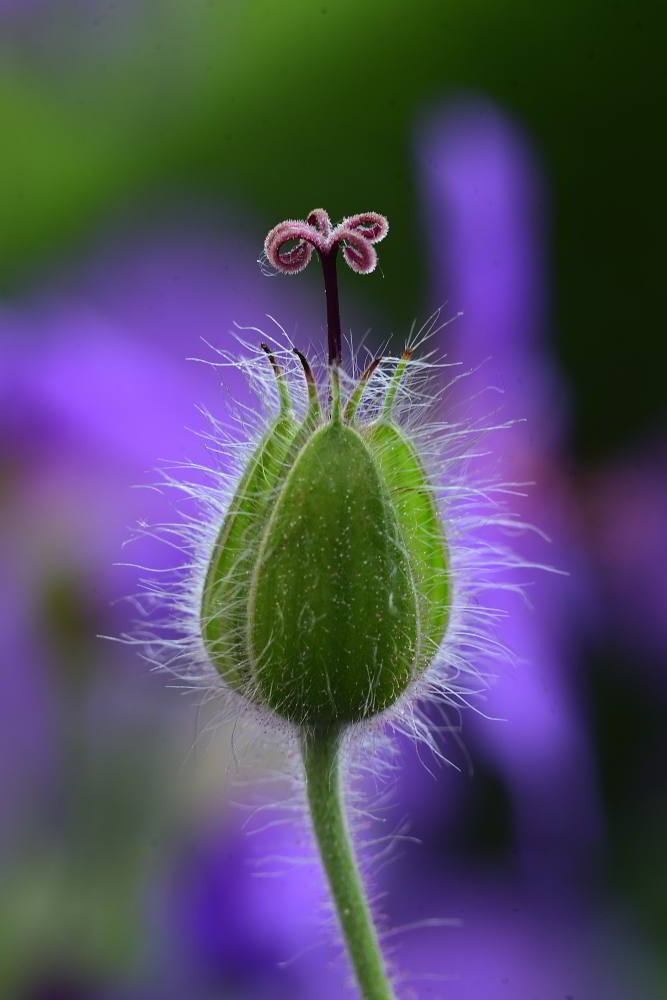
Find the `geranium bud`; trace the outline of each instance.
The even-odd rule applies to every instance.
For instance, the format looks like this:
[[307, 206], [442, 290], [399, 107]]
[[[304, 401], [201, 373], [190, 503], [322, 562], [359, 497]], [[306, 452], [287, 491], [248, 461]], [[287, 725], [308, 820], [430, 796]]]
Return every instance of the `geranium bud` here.
[[433, 660], [448, 625], [450, 586], [447, 548], [433, 489], [415, 445], [394, 420], [394, 402], [412, 357], [405, 353], [385, 383], [383, 403], [370, 412], [361, 405], [367, 386], [382, 362], [375, 358], [344, 400], [340, 374], [341, 340], [335, 267], [338, 248], [352, 270], [369, 274], [378, 260], [374, 246], [389, 231], [385, 218], [373, 212], [354, 216], [333, 227], [325, 210], [316, 209], [304, 221], [284, 221], [270, 232], [265, 243], [266, 258], [279, 272], [294, 273], [307, 266], [315, 249], [322, 260], [326, 291], [329, 344], [328, 400], [321, 402], [308, 360], [297, 350], [307, 383], [309, 404], [303, 417], [297, 419], [284, 370], [269, 349], [264, 347], [278, 389], [279, 411], [250, 458], [220, 528], [206, 575], [201, 606], [201, 630], [208, 655], [228, 685], [252, 701], [299, 725], [342, 725], [369, 718], [390, 708]]

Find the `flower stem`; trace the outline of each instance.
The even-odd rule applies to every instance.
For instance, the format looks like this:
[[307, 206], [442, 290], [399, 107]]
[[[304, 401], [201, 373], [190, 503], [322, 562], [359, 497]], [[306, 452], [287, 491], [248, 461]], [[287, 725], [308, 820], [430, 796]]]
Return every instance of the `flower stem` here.
[[363, 1000], [394, 1000], [394, 994], [386, 974], [377, 936], [354, 857], [349, 833], [343, 809], [339, 768], [340, 729], [319, 727], [303, 732], [302, 746], [308, 801], [314, 832], [335, 905], [339, 921], [350, 959], [354, 969]]

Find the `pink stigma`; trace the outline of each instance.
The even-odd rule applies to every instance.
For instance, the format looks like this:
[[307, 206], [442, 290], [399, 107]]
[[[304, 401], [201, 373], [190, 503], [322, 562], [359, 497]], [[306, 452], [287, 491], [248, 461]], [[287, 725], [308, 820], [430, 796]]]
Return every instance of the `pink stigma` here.
[[386, 237], [389, 228], [387, 219], [383, 215], [373, 212], [360, 213], [344, 219], [334, 228], [325, 209], [314, 209], [305, 220], [287, 220], [272, 228], [266, 238], [264, 246], [266, 257], [275, 270], [287, 274], [295, 274], [305, 269], [309, 263], [314, 249], [318, 252], [323, 269], [327, 310], [329, 360], [331, 365], [340, 365], [342, 345], [336, 271], [336, 258], [339, 247], [348, 266], [357, 273], [368, 274], [374, 271], [377, 265], [377, 253], [373, 245]]

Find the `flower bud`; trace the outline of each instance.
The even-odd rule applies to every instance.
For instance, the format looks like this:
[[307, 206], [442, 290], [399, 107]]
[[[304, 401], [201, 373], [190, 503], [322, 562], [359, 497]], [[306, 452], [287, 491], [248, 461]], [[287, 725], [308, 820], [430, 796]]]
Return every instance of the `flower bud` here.
[[317, 430], [302, 449], [288, 475], [264, 531], [248, 596], [248, 650], [260, 699], [278, 713], [300, 723], [353, 722], [382, 711], [396, 701], [412, 677], [417, 657], [420, 625], [414, 577], [387, 484], [366, 442], [356, 430], [335, 419]]
[[393, 404], [412, 356], [406, 351], [387, 380], [381, 405], [371, 409], [371, 417], [358, 417], [361, 399], [381, 359], [370, 364], [346, 401], [340, 397], [340, 329], [334, 259], [339, 245], [351, 269], [364, 273], [375, 267], [375, 244], [387, 233], [386, 219], [374, 212], [353, 216], [334, 228], [320, 208], [304, 222], [285, 222], [273, 229], [266, 240], [266, 256], [278, 270], [293, 274], [308, 264], [314, 248], [322, 257], [329, 324], [329, 406], [322, 407], [309, 363], [297, 350], [308, 383], [309, 405], [302, 420], [295, 417], [287, 379], [277, 360], [263, 344], [278, 389], [279, 411], [250, 458], [226, 514], [206, 570], [201, 607], [201, 630], [207, 654], [227, 684], [247, 699], [298, 725], [344, 725], [366, 719], [390, 708], [431, 663], [446, 631], [450, 604], [448, 554], [433, 489], [414, 444], [393, 419]]

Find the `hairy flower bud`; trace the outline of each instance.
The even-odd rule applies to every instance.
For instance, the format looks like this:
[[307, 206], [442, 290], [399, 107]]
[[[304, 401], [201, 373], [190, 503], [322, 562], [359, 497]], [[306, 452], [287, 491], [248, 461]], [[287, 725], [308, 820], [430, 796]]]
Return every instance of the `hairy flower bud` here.
[[[355, 271], [368, 272], [375, 266], [375, 243], [387, 234], [387, 222], [375, 212], [354, 216], [333, 228], [324, 210], [315, 210], [305, 222], [285, 222], [273, 229], [265, 241], [268, 260], [288, 274], [306, 267], [314, 247], [323, 259], [330, 334], [330, 405], [322, 407], [308, 361], [299, 353], [308, 384], [309, 406], [301, 421], [295, 418], [287, 382], [278, 361], [265, 346], [278, 388], [280, 409], [249, 461], [226, 514], [208, 565], [201, 605], [201, 629], [208, 655], [228, 685], [254, 702], [299, 725], [342, 725], [369, 718], [391, 707], [432, 661], [446, 630], [450, 599], [448, 554], [434, 493], [416, 448], [392, 418], [393, 403], [412, 356], [406, 351], [387, 381], [382, 407], [368, 419], [358, 418], [361, 399], [380, 359], [366, 370], [346, 401], [342, 399], [339, 368], [340, 342], [334, 257], [340, 244], [344, 258]], [[301, 241], [285, 251], [286, 242]]]

